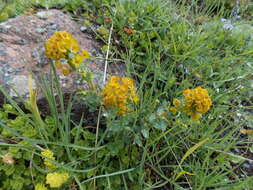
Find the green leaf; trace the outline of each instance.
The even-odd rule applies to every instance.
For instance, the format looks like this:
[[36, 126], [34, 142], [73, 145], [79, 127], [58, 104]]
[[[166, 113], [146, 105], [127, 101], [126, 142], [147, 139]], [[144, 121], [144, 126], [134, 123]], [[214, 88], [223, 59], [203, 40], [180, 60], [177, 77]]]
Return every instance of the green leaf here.
[[141, 132], [144, 137], [144, 138], [148, 138], [149, 136], [149, 131], [146, 129], [142, 129]]
[[158, 129], [163, 130], [161, 131], [165, 131], [167, 127], [167, 123], [163, 120], [160, 119], [160, 120], [155, 123], [154, 123], [152, 127]]
[[136, 135], [135, 134], [134, 143], [136, 144], [140, 147], [142, 147], [142, 142], [140, 136]]
[[8, 176], [12, 175], [15, 171], [15, 169], [14, 165], [10, 165], [4, 164], [2, 167], [3, 171], [4, 170], [6, 175]]
[[182, 158], [180, 164], [182, 164], [185, 159], [190, 155], [197, 149], [202, 145], [209, 140], [209, 138], [205, 138], [205, 139], [196, 144], [187, 151]]

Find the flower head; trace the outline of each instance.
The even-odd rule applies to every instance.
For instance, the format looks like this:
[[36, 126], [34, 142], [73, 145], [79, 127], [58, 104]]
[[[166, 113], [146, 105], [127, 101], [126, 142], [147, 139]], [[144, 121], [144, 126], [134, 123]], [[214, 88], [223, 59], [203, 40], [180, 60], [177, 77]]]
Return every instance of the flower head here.
[[57, 166], [50, 160], [55, 160], [55, 158], [52, 151], [48, 149], [46, 149], [42, 151], [41, 154], [47, 158], [42, 158], [44, 159], [44, 163], [49, 170], [52, 170], [57, 168]]
[[106, 107], [110, 108], [114, 108], [116, 109], [118, 114], [121, 115], [129, 111], [128, 105], [132, 103], [137, 104], [139, 100], [139, 99], [136, 93], [136, 89], [134, 86], [134, 81], [131, 79], [126, 77], [112, 76], [108, 82], [107, 83], [103, 90], [103, 103]]
[[47, 186], [46, 188], [44, 184], [39, 184], [41, 183], [37, 184], [36, 183], [35, 190], [48, 190]]
[[51, 188], [56, 188], [60, 187], [68, 180], [69, 176], [69, 174], [65, 172], [63, 173], [53, 172], [55, 173], [51, 173], [47, 174], [46, 179], [46, 184], [49, 184]]
[[67, 57], [69, 52], [76, 53], [79, 51], [80, 51], [80, 47], [76, 39], [69, 33], [64, 31], [60, 31], [55, 33], [49, 38], [45, 44], [45, 50], [46, 56], [54, 60], [58, 60], [62, 58], [66, 58]]
[[49, 38], [45, 44], [45, 48], [46, 52], [45, 51], [46, 56], [50, 58], [55, 61], [55, 67], [60, 70], [62, 71], [62, 72], [65, 76], [69, 75], [71, 71], [75, 71], [80, 65], [84, 60], [90, 57], [90, 54], [85, 50], [80, 51], [80, 47], [77, 41], [70, 33], [62, 31], [54, 33], [50, 38]]
[[194, 89], [187, 89], [182, 92], [184, 96], [185, 100], [185, 104], [184, 109], [183, 111], [187, 114], [192, 116], [192, 118], [196, 119], [201, 117], [201, 116], [209, 110], [212, 104], [211, 98], [209, 97], [208, 92], [207, 90], [202, 88], [203, 87], [198, 87]]

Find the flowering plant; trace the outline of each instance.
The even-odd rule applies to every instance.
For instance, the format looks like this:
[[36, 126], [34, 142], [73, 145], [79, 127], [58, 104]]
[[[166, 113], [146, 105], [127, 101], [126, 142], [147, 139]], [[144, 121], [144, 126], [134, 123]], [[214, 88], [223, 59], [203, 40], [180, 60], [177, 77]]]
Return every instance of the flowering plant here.
[[55, 63], [56, 68], [62, 70], [63, 75], [68, 75], [71, 71], [75, 71], [84, 60], [90, 57], [90, 54], [85, 50], [80, 51], [81, 49], [79, 44], [78, 43], [77, 39], [76, 39], [69, 33], [64, 31], [60, 31], [55, 33], [49, 38], [45, 44], [45, 54], [48, 58], [52, 59]]
[[104, 106], [110, 108], [114, 108], [117, 110], [117, 114], [122, 115], [131, 109], [128, 106], [131, 104], [137, 104], [139, 100], [137, 93], [136, 95], [136, 90], [134, 86], [134, 81], [131, 79], [126, 77], [112, 76], [106, 85], [103, 90], [103, 102]]

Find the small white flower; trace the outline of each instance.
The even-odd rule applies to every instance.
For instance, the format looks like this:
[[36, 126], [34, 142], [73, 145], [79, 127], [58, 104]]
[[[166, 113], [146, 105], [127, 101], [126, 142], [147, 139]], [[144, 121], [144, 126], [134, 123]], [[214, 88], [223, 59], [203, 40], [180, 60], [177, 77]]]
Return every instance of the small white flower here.
[[221, 22], [224, 23], [223, 28], [223, 29], [228, 30], [232, 30], [234, 27], [232, 24], [231, 20], [225, 19], [226, 18], [221, 18]]
[[231, 21], [230, 23], [226, 23], [223, 25], [223, 29], [228, 30], [232, 30], [234, 28], [232, 24], [231, 25]]
[[227, 20], [228, 19], [222, 18], [221, 17], [221, 22], [226, 22]]

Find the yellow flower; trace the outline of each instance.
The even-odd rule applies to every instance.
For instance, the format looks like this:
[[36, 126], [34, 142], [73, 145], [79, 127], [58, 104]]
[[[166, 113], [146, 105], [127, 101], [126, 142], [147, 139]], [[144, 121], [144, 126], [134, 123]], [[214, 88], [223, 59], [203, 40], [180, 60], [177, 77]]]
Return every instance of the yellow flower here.
[[62, 72], [64, 76], [68, 76], [70, 74], [70, 70], [69, 66], [65, 65], [63, 66], [62, 67]]
[[[55, 67], [58, 69], [62, 70], [62, 72], [65, 76], [69, 75], [69, 73], [76, 70], [76, 69], [84, 60], [85, 59], [90, 57], [90, 55], [87, 50], [82, 50], [82, 52], [80, 52], [80, 47], [77, 40], [69, 33], [64, 31], [54, 33], [46, 42], [45, 45], [45, 55], [49, 58], [55, 61]], [[64, 59], [66, 60], [61, 60]]]
[[[47, 158], [43, 158], [44, 162], [44, 163], [49, 170], [52, 170], [57, 168], [57, 166], [51, 161], [52, 160], [55, 160], [55, 158], [52, 151], [48, 149], [46, 149], [42, 151], [41, 154]], [[50, 161], [49, 159], [50, 159], [52, 159]]]
[[203, 87], [198, 87], [194, 89], [187, 89], [182, 92], [184, 96], [185, 100], [184, 112], [189, 115], [191, 115], [193, 119], [197, 119], [199, 118], [205, 113], [209, 110], [212, 104], [211, 98], [209, 97], [208, 92], [207, 90], [202, 88]]
[[55, 33], [49, 38], [45, 44], [45, 52], [46, 56], [54, 60], [58, 60], [62, 58], [67, 58], [68, 54], [68, 52], [77, 53], [79, 50], [80, 52], [80, 47], [76, 39], [69, 33], [64, 31], [60, 31]]
[[71, 70], [71, 68], [69, 64], [63, 63], [59, 60], [58, 59], [55, 63], [55, 67], [60, 70], [61, 70], [64, 76], [66, 76], [70, 74]]
[[169, 111], [171, 111], [174, 115], [177, 114], [179, 107], [181, 104], [180, 100], [175, 98], [173, 100], [173, 104], [174, 106], [169, 107]]
[[47, 174], [46, 179], [46, 184], [49, 184], [51, 188], [56, 188], [60, 187], [68, 180], [69, 176], [69, 174], [65, 172], [63, 173], [53, 172], [55, 173], [51, 173]]
[[46, 188], [44, 184], [39, 184], [41, 183], [37, 184], [36, 183], [35, 190], [48, 190], [47, 187]]
[[134, 86], [134, 81], [131, 79], [126, 77], [112, 76], [108, 82], [107, 83], [103, 90], [103, 103], [106, 107], [110, 108], [114, 108], [117, 110], [117, 114], [121, 115], [129, 111], [128, 105], [132, 103], [137, 104], [139, 100], [139, 99], [136, 93], [136, 89]]
[[70, 65], [71, 63], [74, 67], [78, 67], [84, 60], [85, 59], [86, 59], [90, 57], [90, 55], [87, 50], [82, 50], [82, 53], [78, 54], [74, 54], [74, 58], [70, 59]]
[[76, 54], [74, 58], [70, 60], [70, 64], [74, 66], [75, 67], [77, 67], [83, 62], [84, 58], [82, 55], [78, 54]]
[[176, 107], [174, 106], [173, 106], [169, 108], [169, 112], [170, 110], [174, 115], [177, 114], [178, 111]]
[[62, 64], [60, 60], [57, 60], [55, 63], [55, 67], [58, 69], [62, 69], [63, 65], [62, 67]]
[[175, 107], [179, 107], [181, 103], [180, 100], [179, 100], [176, 98], [174, 98], [173, 101], [173, 103]]
[[82, 50], [82, 54], [85, 59], [90, 58], [90, 55], [87, 50]]

